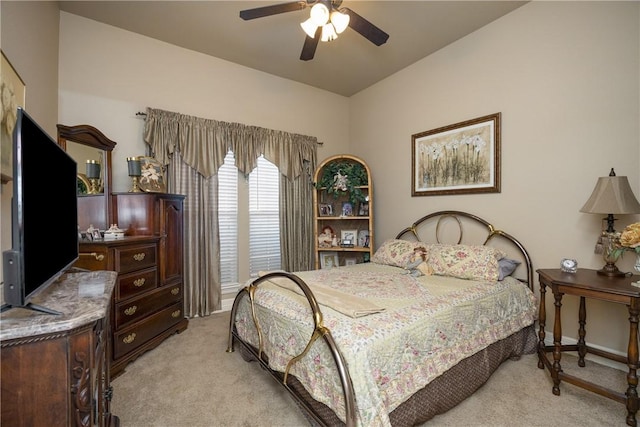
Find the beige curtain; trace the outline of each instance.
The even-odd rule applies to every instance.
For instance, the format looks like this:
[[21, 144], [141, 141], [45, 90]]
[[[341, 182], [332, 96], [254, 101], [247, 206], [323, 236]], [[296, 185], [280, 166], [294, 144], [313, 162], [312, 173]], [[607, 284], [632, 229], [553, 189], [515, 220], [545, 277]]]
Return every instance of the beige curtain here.
[[238, 170], [247, 175], [256, 167], [258, 157], [262, 155], [278, 167], [281, 174], [281, 237], [282, 268], [291, 271], [307, 270], [312, 268], [313, 229], [312, 185], [310, 176], [317, 164], [317, 138], [262, 128], [195, 117], [148, 107], [143, 139], [150, 147], [153, 156], [164, 165], [168, 165], [168, 179], [170, 191], [186, 195], [185, 206], [185, 278], [186, 312], [189, 316], [206, 315], [220, 308], [220, 277], [217, 202], [217, 172], [229, 150], [233, 150]]

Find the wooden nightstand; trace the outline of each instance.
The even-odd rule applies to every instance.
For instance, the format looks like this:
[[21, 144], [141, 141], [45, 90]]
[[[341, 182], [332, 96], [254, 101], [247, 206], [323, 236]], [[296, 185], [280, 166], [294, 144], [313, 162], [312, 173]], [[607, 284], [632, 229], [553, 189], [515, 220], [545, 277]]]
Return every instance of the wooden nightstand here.
[[[552, 392], [556, 395], [560, 394], [559, 384], [563, 380], [626, 405], [627, 411], [626, 424], [632, 426], [637, 426], [636, 415], [639, 403], [637, 388], [638, 382], [638, 326], [640, 307], [640, 288], [632, 286], [631, 282], [638, 280], [637, 276], [617, 278], [598, 275], [595, 270], [578, 269], [577, 273], [565, 273], [558, 269], [542, 269], [537, 271], [539, 275], [541, 297], [540, 301], [539, 320], [538, 367], [542, 369], [547, 368], [553, 380]], [[615, 354], [588, 346], [585, 341], [586, 308], [585, 297], [627, 305], [629, 313], [629, 340], [626, 358]], [[562, 371], [560, 363], [562, 351], [578, 351], [578, 366], [585, 367], [585, 355], [589, 353], [627, 364], [629, 368], [627, 376], [628, 387], [625, 393], [617, 392], [566, 373]], [[562, 335], [561, 316], [562, 298], [564, 294], [580, 296], [579, 317], [579, 339], [576, 345], [562, 345], [561, 340]], [[553, 334], [554, 344], [549, 346], [544, 345], [546, 314], [545, 300], [546, 287], [550, 287], [554, 295], [555, 315]], [[547, 356], [548, 351], [553, 353], [553, 363]]]

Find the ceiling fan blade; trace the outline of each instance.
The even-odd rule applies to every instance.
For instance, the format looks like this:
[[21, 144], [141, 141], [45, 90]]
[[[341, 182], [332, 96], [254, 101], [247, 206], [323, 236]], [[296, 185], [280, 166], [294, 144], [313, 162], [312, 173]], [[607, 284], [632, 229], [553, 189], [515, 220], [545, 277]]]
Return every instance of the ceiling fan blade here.
[[301, 54], [300, 59], [306, 61], [310, 60], [314, 58], [315, 53], [320, 37], [321, 37], [322, 27], [318, 26], [315, 33], [315, 37], [311, 38], [307, 34], [305, 40]]
[[248, 20], [274, 15], [289, 12], [305, 9], [307, 5], [307, 1], [296, 1], [292, 2], [266, 6], [250, 9], [240, 11], [240, 17], [244, 20]]
[[353, 29], [373, 43], [378, 46], [384, 44], [390, 36], [385, 32], [347, 7], [340, 10], [349, 15], [350, 19], [348, 25]]

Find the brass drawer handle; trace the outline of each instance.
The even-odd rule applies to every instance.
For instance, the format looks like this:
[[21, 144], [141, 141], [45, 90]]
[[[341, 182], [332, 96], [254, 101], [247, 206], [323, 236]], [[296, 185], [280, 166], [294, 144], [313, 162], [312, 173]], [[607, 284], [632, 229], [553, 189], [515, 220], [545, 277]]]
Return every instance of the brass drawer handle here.
[[134, 305], [124, 310], [124, 313], [129, 316], [134, 315], [137, 309], [137, 306]]
[[145, 278], [141, 278], [134, 280], [134, 282], [133, 283], [135, 287], [140, 287], [144, 285], [146, 280]]
[[145, 256], [145, 255], [144, 251], [143, 253], [138, 253], [133, 255], [134, 260], [139, 261], [140, 261], [144, 260]]
[[178, 295], [179, 293], [179, 289], [181, 288], [174, 288], [171, 290], [171, 294], [174, 295]]
[[97, 261], [101, 261], [105, 258], [104, 254], [93, 252], [89, 253], [79, 253], [80, 256], [90, 256], [94, 257]]
[[174, 318], [176, 318], [180, 316], [181, 312], [181, 310], [177, 310], [173, 312], [172, 312], [171, 316]]
[[123, 337], [123, 341], [125, 344], [129, 344], [133, 343], [136, 337], [136, 333], [132, 333], [130, 334], [124, 338]]

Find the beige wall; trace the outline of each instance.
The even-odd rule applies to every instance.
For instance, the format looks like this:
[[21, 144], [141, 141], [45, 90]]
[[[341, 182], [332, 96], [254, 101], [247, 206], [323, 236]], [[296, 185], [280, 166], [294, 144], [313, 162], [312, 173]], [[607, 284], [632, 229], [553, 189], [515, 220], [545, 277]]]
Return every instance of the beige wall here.
[[[57, 2], [16, 2], [3, 0], [0, 4], [0, 44], [1, 48], [26, 85], [26, 111], [55, 139], [58, 114], [58, 43], [59, 15]], [[0, 219], [1, 227], [0, 241], [2, 251], [11, 248], [11, 211], [12, 183], [0, 187], [1, 209]], [[2, 277], [2, 267], [0, 262], [0, 277]]]
[[113, 154], [115, 191], [127, 191], [131, 183], [126, 171], [126, 157], [145, 153], [145, 146], [142, 139], [143, 120], [134, 115], [148, 106], [200, 117], [244, 124], [315, 136], [325, 144], [319, 150], [319, 159], [335, 154], [348, 147], [348, 98], [337, 95], [142, 36], [61, 11], [60, 23], [60, 122], [70, 125], [85, 123], [92, 124], [118, 143]]
[[[444, 209], [460, 209], [482, 216], [518, 237], [531, 253], [535, 268], [557, 268], [562, 257], [575, 257], [581, 267], [600, 268], [604, 261], [593, 252], [601, 217], [578, 212], [593, 190], [597, 177], [607, 175], [612, 166], [621, 175], [628, 176], [636, 197], [640, 198], [640, 4], [636, 2], [532, 2], [351, 98], [350, 103], [350, 140], [353, 153], [362, 156], [372, 168], [377, 203], [375, 228], [378, 245], [427, 212]], [[502, 192], [498, 194], [424, 197], [411, 197], [411, 134], [502, 111]], [[604, 303], [588, 302], [587, 337], [598, 345], [625, 352], [628, 338], [627, 313], [624, 307]], [[566, 297], [563, 308], [563, 333], [575, 337], [577, 328], [576, 298]], [[615, 228], [640, 220], [640, 216], [621, 215]], [[631, 269], [633, 257], [629, 254], [619, 265], [627, 271]]]

